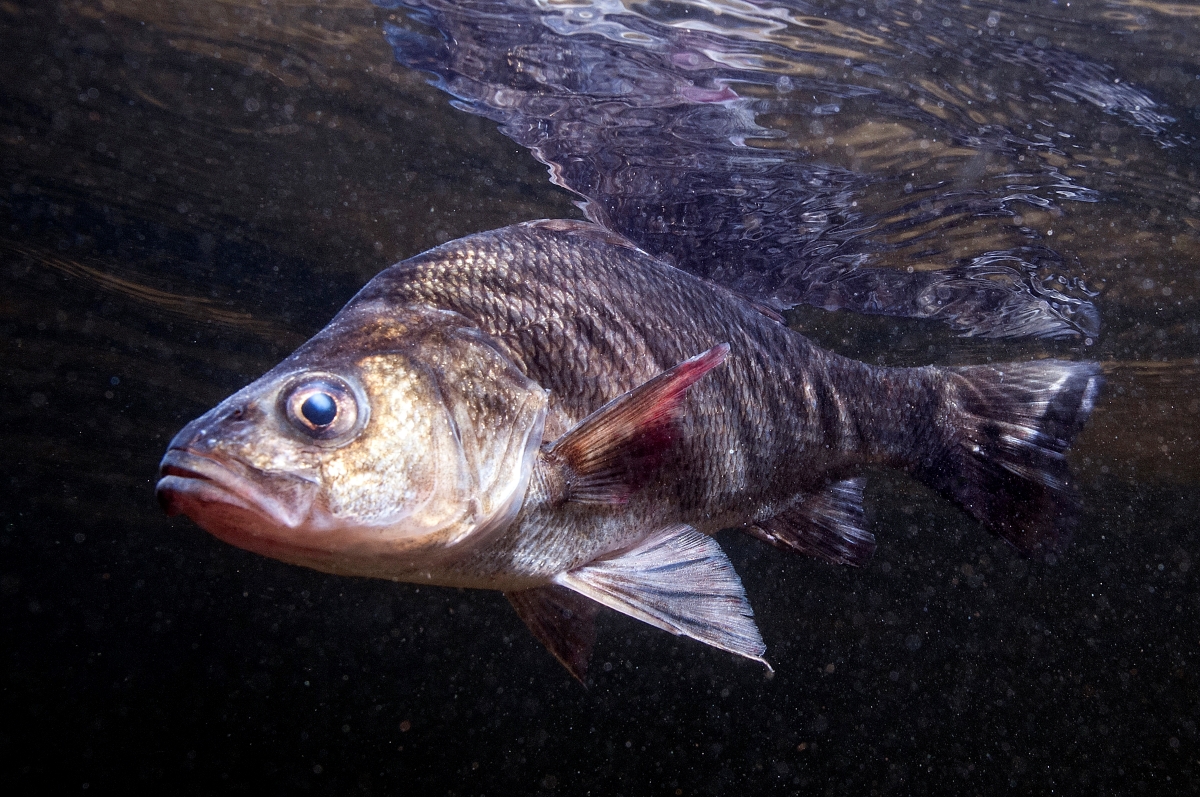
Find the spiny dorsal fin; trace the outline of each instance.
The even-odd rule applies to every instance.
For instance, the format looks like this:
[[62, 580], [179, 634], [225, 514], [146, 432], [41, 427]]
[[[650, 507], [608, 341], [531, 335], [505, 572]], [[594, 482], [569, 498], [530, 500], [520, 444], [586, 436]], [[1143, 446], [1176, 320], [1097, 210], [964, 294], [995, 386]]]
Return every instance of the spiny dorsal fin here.
[[589, 503], [624, 503], [635, 489], [643, 484], [659, 465], [663, 454], [674, 437], [674, 427], [683, 418], [685, 394], [688, 388], [724, 360], [730, 350], [728, 344], [720, 344], [675, 366], [611, 401], [590, 415], [552, 444], [543, 456], [553, 475], [546, 480], [556, 486], [556, 500]]
[[761, 314], [778, 323], [786, 325], [786, 320], [780, 312], [766, 304], [762, 302], [748, 300], [750, 305]]
[[558, 576], [556, 582], [610, 608], [676, 635], [684, 635], [713, 646], [760, 662], [770, 668], [763, 656], [765, 646], [753, 619], [753, 614], [738, 575], [716, 541], [684, 524], [660, 529], [632, 547]]
[[582, 595], [555, 584], [504, 594], [532, 633], [576, 679], [583, 683], [595, 638], [594, 618], [600, 608], [597, 604]]
[[864, 565], [871, 557], [876, 546], [873, 535], [864, 529], [864, 515], [862, 506], [864, 479], [854, 478], [830, 484], [823, 492], [804, 496], [801, 501], [771, 519], [746, 527], [748, 533], [781, 549], [795, 551], [833, 564]]

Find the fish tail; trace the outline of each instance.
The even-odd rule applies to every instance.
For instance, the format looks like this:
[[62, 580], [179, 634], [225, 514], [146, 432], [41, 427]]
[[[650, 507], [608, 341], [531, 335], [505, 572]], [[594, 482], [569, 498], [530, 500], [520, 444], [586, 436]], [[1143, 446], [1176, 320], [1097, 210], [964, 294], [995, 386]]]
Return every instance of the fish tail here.
[[1064, 454], [1088, 420], [1102, 382], [1098, 363], [1045, 360], [1034, 362], [937, 369], [940, 385], [938, 428], [940, 432], [913, 468], [915, 476], [964, 508], [992, 532], [1026, 555], [1054, 553], [1066, 546], [1077, 520], [1078, 498]]

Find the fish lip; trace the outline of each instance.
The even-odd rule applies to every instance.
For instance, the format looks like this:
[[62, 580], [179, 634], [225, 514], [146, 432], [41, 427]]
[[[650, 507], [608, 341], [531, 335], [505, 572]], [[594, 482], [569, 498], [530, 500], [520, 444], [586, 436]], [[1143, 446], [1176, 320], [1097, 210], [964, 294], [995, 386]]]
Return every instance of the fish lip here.
[[308, 515], [310, 506], [306, 505], [293, 509], [275, 499], [247, 473], [239, 473], [238, 469], [251, 470], [240, 463], [233, 465], [182, 447], [173, 447], [168, 450], [160, 464], [156, 495], [165, 512], [170, 516], [185, 514], [186, 510], [180, 505], [189, 499], [203, 503], [222, 503], [262, 516], [274, 523], [291, 528], [298, 527]]
[[169, 516], [182, 514], [178, 499], [185, 495], [207, 502], [226, 503], [246, 510], [255, 511], [255, 505], [244, 498], [241, 481], [221, 463], [182, 448], [170, 448], [160, 463], [156, 494], [160, 504]]

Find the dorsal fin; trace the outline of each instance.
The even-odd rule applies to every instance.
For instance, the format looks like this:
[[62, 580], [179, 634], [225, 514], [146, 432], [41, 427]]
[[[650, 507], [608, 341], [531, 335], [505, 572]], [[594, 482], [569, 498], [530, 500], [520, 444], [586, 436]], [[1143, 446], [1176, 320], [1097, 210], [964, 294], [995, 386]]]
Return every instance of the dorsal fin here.
[[597, 224], [579, 220], [557, 219], [541, 219], [521, 223], [516, 226], [565, 233], [577, 238], [588, 238], [607, 245], [642, 251], [639, 247], [630, 240], [611, 230]]
[[763, 302], [747, 300], [752, 307], [761, 314], [778, 323], [786, 325], [786, 320], [781, 313]]
[[753, 613], [737, 573], [715, 540], [685, 525], [675, 525], [657, 531], [632, 547], [557, 576], [555, 582], [610, 608], [676, 635], [684, 635], [713, 646], [760, 662], [770, 668], [763, 656], [765, 646], [753, 619]]
[[834, 564], [865, 565], [875, 550], [875, 540], [872, 534], [864, 529], [863, 496], [864, 478], [854, 478], [831, 484], [822, 492], [804, 496], [802, 500], [773, 518], [745, 528], [748, 533], [781, 549], [795, 551]]
[[545, 480], [558, 492], [551, 500], [591, 503], [624, 503], [632, 492], [644, 483], [658, 466], [674, 435], [674, 426], [682, 419], [687, 389], [726, 358], [730, 347], [723, 343], [677, 365], [611, 401], [590, 415], [556, 441], [545, 451], [543, 460], [552, 475]]

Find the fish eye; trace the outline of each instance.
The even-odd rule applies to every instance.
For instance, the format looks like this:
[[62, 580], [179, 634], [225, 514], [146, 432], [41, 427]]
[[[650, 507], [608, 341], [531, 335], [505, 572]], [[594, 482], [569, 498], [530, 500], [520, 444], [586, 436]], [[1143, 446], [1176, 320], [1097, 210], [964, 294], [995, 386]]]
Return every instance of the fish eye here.
[[330, 393], [320, 391], [311, 393], [300, 406], [300, 415], [310, 424], [314, 427], [329, 426], [336, 418], [338, 409], [336, 400]]
[[346, 442], [349, 434], [361, 427], [359, 402], [354, 391], [344, 380], [329, 374], [306, 376], [289, 387], [282, 393], [282, 403], [285, 416], [294, 428], [313, 440], [321, 442]]

